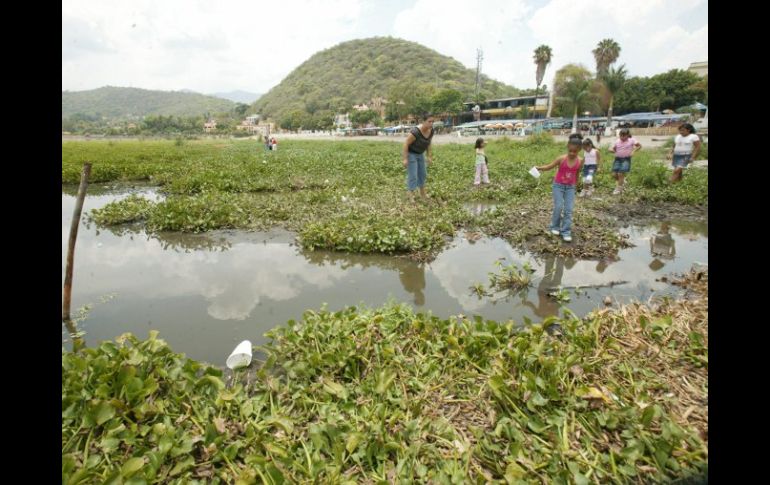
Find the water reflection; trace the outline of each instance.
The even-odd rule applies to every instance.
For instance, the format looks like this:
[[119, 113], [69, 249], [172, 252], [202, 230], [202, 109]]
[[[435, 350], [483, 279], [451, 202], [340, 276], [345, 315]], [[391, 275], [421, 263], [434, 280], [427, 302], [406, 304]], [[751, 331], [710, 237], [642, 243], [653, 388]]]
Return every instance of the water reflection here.
[[194, 234], [168, 231], [148, 233], [144, 230], [143, 224], [139, 223], [122, 224], [111, 226], [102, 226], [88, 221], [85, 226], [90, 229], [92, 223], [96, 227], [95, 232], [97, 236], [103, 231], [118, 237], [128, 237], [129, 241], [137, 237], [147, 241], [154, 240], [158, 242], [163, 250], [179, 251], [188, 253], [196, 251], [226, 251], [232, 247], [232, 243], [224, 233], [216, 232]]
[[416, 264], [407, 265], [401, 268], [399, 272], [399, 278], [405, 290], [406, 291], [414, 295], [414, 302], [417, 306], [421, 306], [425, 305], [425, 299], [424, 290], [426, 285], [425, 280], [424, 264]]
[[650, 269], [657, 272], [664, 268], [667, 260], [673, 260], [676, 255], [675, 241], [671, 233], [671, 222], [662, 222], [656, 233], [650, 236], [650, 254], [654, 257], [649, 265]]
[[355, 268], [370, 268], [374, 267], [382, 270], [398, 272], [400, 282], [405, 292], [412, 294], [415, 305], [420, 307], [425, 305], [425, 295], [424, 291], [426, 287], [425, 264], [408, 259], [404, 257], [366, 254], [355, 254], [340, 252], [299, 250], [300, 254], [309, 262], [321, 266], [336, 266], [344, 270]]
[[528, 300], [523, 301], [523, 305], [531, 309], [536, 316], [542, 319], [559, 313], [560, 305], [558, 301], [549, 295], [558, 287], [561, 286], [565, 268], [570, 269], [576, 264], [574, 258], [565, 258], [561, 256], [551, 255], [547, 255], [544, 259], [544, 275], [540, 280], [537, 287], [537, 296], [538, 302], [537, 306]]
[[463, 204], [463, 207], [470, 212], [473, 216], [480, 216], [487, 212], [495, 212], [497, 209], [497, 204], [488, 202], [472, 202]]
[[[87, 320], [78, 323], [91, 346], [129, 331], [143, 338], [153, 328], [177, 350], [196, 358], [221, 363], [238, 342], [247, 338], [257, 345], [264, 343], [263, 333], [291, 319], [300, 319], [305, 309], [317, 309], [326, 304], [333, 310], [361, 303], [377, 307], [391, 299], [406, 302], [443, 318], [461, 313], [501, 321], [543, 318], [560, 313], [560, 304], [548, 295], [552, 287], [600, 284], [620, 280], [634, 280], [623, 288], [591, 290], [567, 303], [578, 316], [595, 308], [603, 295], [610, 294], [616, 299], [647, 298], [651, 289], [658, 292], [679, 291], [660, 281], [650, 263], [651, 251], [664, 248], [657, 236], [666, 234], [660, 226], [627, 229], [636, 247], [621, 251], [618, 261], [574, 261], [552, 256], [540, 260], [511, 247], [505, 240], [462, 232], [431, 264], [421, 264], [403, 257], [302, 250], [293, 245], [295, 234], [278, 230], [262, 233], [235, 231], [215, 231], [201, 234], [165, 233], [148, 234], [138, 225], [100, 228], [87, 224], [81, 227], [76, 250], [72, 302], [73, 308], [96, 302], [106, 293], [117, 293], [111, 302], [94, 308]], [[486, 286], [498, 260], [519, 265], [528, 262], [542, 278], [532, 287], [518, 293], [479, 298], [468, 289], [477, 282]], [[672, 223], [668, 233], [676, 242], [675, 256], [665, 262], [667, 272], [686, 271], [693, 261], [708, 261], [707, 239], [681, 235], [708, 232], [698, 226], [684, 227]], [[62, 192], [62, 279], [74, 197]], [[99, 207], [128, 195], [122, 191], [94, 195], [90, 189], [83, 211]], [[69, 337], [69, 331], [63, 329], [63, 341]]]
[[662, 258], [663, 259], [673, 259], [676, 253], [675, 246], [675, 242], [670, 232], [670, 223], [663, 221], [658, 232], [650, 237], [650, 249], [653, 256]]

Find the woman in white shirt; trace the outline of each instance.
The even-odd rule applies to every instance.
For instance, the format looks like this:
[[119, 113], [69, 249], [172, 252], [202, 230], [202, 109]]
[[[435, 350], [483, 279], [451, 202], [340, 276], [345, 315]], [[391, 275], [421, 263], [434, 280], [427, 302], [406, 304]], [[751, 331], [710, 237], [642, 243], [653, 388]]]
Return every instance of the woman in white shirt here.
[[681, 181], [683, 173], [683, 169], [694, 159], [698, 156], [701, 146], [701, 142], [692, 124], [686, 123], [679, 127], [679, 135], [675, 136], [674, 146], [669, 154], [669, 159], [672, 159], [672, 164], [674, 171], [671, 178], [671, 182], [674, 183]]

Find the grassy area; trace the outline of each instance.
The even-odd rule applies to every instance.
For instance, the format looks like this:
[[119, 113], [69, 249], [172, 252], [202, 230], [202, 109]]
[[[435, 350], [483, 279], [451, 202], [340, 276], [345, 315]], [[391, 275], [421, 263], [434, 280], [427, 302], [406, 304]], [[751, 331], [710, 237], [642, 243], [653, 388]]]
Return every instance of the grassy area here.
[[[536, 251], [575, 255], [611, 255], [621, 244], [608, 211], [619, 205], [632, 206], [652, 203], [700, 206], [707, 204], [707, 170], [690, 170], [681, 184], [668, 185], [666, 169], [651, 161], [661, 157], [662, 150], [643, 150], [635, 156], [626, 194], [620, 200], [611, 196], [610, 154], [604, 151], [605, 168], [596, 177], [598, 200], [579, 200], [575, 206], [573, 244], [564, 246], [556, 239], [540, 238], [549, 221], [552, 206], [550, 182], [553, 173], [545, 174], [538, 182], [527, 174], [528, 168], [548, 161], [565, 152], [565, 145], [542, 138], [521, 142], [503, 139], [491, 142], [487, 147], [492, 185], [482, 188], [473, 188], [474, 159], [471, 145], [445, 144], [434, 147], [434, 164], [430, 167], [427, 187], [431, 200], [412, 202], [406, 197], [405, 172], [400, 162], [401, 146], [395, 143], [348, 141], [286, 141], [277, 152], [264, 152], [259, 142], [207, 140], [178, 143], [167, 141], [71, 142], [62, 143], [62, 176], [65, 183], [77, 183], [83, 161], [93, 161], [92, 178], [93, 182], [146, 181], [162, 186], [167, 198], [159, 203], [142, 204], [133, 199], [112, 204], [91, 214], [96, 222], [103, 225], [143, 219], [150, 231], [165, 230], [195, 232], [224, 228], [263, 229], [279, 225], [298, 232], [303, 246], [357, 252], [407, 253], [429, 259], [457, 229], [465, 227], [505, 237], [516, 244], [528, 244]], [[496, 203], [499, 210], [475, 217], [462, 207], [464, 203], [481, 201]]]
[[94, 348], [62, 353], [62, 483], [549, 483], [562, 484], [663, 482], [706, 473], [708, 465], [708, 272], [692, 273], [677, 283], [691, 290], [695, 298], [677, 301], [665, 300], [594, 312], [581, 320], [568, 314], [528, 326], [462, 318], [443, 320], [394, 304], [377, 309], [349, 308], [339, 312], [307, 311], [302, 320], [268, 332], [271, 342], [262, 350], [266, 359], [249, 372], [239, 371], [229, 387], [221, 371], [173, 352], [154, 332], [143, 342], [128, 334]]

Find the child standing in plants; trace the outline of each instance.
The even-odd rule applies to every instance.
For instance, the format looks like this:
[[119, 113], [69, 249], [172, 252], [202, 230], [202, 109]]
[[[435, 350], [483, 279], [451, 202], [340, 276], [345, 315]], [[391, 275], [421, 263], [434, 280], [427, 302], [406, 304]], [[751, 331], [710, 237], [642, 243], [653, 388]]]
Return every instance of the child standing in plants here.
[[683, 169], [694, 159], [698, 156], [701, 148], [701, 142], [699, 136], [695, 133], [695, 129], [692, 124], [686, 123], [679, 127], [679, 135], [675, 136], [674, 146], [667, 156], [672, 160], [674, 171], [670, 180], [673, 184], [681, 181], [683, 173]]
[[540, 171], [550, 170], [558, 165], [552, 187], [554, 206], [551, 224], [549, 230], [552, 235], [561, 235], [565, 242], [571, 242], [571, 226], [576, 184], [579, 171], [584, 161], [577, 156], [582, 146], [580, 134], [576, 136], [570, 136], [567, 146], [568, 153], [545, 165], [535, 167]]
[[601, 159], [600, 153], [598, 149], [594, 147], [593, 143], [590, 139], [586, 138], [582, 143], [584, 154], [583, 177], [583, 191], [579, 194], [582, 196], [591, 196], [593, 192], [593, 178], [598, 170]]
[[479, 137], [475, 143], [475, 151], [476, 155], [475, 162], [475, 174], [474, 185], [479, 186], [483, 177], [483, 183], [486, 184], [490, 183], [488, 173], [487, 158], [483, 148], [488, 144], [483, 138]]
[[632, 154], [641, 149], [641, 144], [631, 136], [628, 128], [622, 128], [619, 132], [619, 137], [609, 149], [615, 154], [612, 171], [617, 183], [612, 195], [618, 195], [622, 193], [624, 186], [625, 175], [630, 171]]

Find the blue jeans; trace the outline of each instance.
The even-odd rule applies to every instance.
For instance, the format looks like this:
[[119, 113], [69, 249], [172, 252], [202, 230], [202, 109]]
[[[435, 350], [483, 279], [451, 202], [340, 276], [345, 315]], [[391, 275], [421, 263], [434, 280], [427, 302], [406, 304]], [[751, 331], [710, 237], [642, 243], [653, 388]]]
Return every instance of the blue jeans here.
[[560, 232], [562, 236], [571, 236], [571, 228], [572, 216], [575, 194], [575, 186], [557, 183], [553, 183], [552, 188], [554, 207], [550, 229], [555, 230]]
[[407, 187], [410, 192], [425, 185], [427, 174], [426, 163], [424, 153], [418, 154], [412, 152], [408, 152], [407, 179]]

